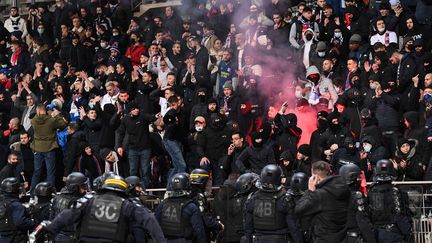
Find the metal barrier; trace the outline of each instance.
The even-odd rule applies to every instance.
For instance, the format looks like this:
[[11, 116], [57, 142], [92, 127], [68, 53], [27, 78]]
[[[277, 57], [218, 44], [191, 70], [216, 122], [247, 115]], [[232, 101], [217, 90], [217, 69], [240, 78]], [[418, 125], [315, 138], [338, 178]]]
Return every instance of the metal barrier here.
[[[408, 182], [404, 182], [393, 182], [400, 190], [406, 192], [408, 196], [409, 202], [409, 207], [413, 215], [413, 219], [412, 238], [411, 243], [432, 243], [432, 181], [412, 181]], [[165, 188], [156, 188], [152, 189], [145, 189], [150, 195], [161, 194], [165, 194], [166, 190]], [[221, 188], [219, 187], [212, 187], [213, 195]], [[160, 201], [153, 201], [154, 205]], [[368, 183], [369, 187], [372, 183]], [[210, 198], [211, 201], [214, 198]]]

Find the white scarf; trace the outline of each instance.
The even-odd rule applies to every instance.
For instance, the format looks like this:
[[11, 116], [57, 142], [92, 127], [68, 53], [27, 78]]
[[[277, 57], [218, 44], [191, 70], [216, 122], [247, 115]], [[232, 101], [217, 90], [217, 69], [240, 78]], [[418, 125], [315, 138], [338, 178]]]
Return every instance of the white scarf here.
[[118, 164], [119, 160], [116, 152], [113, 151], [113, 155], [115, 158], [115, 162], [110, 162], [106, 160], [105, 161], [105, 172], [107, 172], [111, 171], [111, 164], [113, 164], [113, 172], [117, 174], [118, 176], [119, 174]]

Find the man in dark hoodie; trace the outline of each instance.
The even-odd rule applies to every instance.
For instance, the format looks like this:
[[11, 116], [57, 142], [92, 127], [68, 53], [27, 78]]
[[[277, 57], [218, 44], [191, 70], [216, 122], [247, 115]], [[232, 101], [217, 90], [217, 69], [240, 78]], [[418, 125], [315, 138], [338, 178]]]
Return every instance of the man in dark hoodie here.
[[63, 177], [63, 181], [65, 181], [68, 175], [74, 171], [75, 171], [77, 165], [76, 164], [81, 154], [82, 147], [82, 143], [83, 143], [85, 138], [83, 133], [79, 131], [80, 127], [77, 123], [70, 123], [67, 129], [67, 142], [63, 160], [66, 168], [65, 168]]
[[[264, 167], [268, 164], [276, 164], [274, 153], [272, 148], [264, 145], [264, 139], [265, 135], [261, 132], [253, 132], [251, 135], [252, 142], [252, 146], [247, 147], [239, 156], [235, 162], [241, 173], [248, 172], [253, 172], [259, 174]], [[249, 167], [246, 166], [249, 165]]]
[[334, 151], [340, 147], [342, 147], [344, 142], [345, 138], [351, 136], [350, 132], [344, 127], [340, 125], [340, 115], [336, 112], [332, 112], [327, 118], [328, 123], [329, 127], [327, 129], [321, 137], [320, 145], [325, 156], [328, 158], [333, 155]]
[[359, 166], [360, 162], [360, 154], [356, 145], [354, 138], [350, 137], [345, 138], [345, 139], [343, 147], [338, 148], [335, 152], [332, 158], [331, 164], [335, 169], [337, 171], [343, 166], [347, 164], [354, 164], [358, 166]]
[[288, 150], [292, 151], [294, 154], [297, 150], [297, 146], [301, 136], [302, 131], [297, 125], [297, 117], [294, 113], [284, 114], [288, 104], [285, 102], [278, 113], [275, 117], [274, 122], [276, 126], [278, 131], [275, 133], [277, 134], [275, 138], [277, 144], [281, 147], [281, 151]]
[[126, 133], [128, 136], [128, 142], [129, 146], [128, 155], [130, 169], [129, 174], [133, 176], [137, 176], [141, 178], [146, 188], [150, 182], [149, 170], [151, 151], [151, 145], [149, 137], [149, 124], [157, 119], [157, 116], [142, 112], [138, 104], [139, 103], [131, 102], [129, 106], [130, 113], [124, 117], [118, 130], [117, 144], [121, 146], [117, 148], [118, 155], [123, 156], [123, 147], [121, 147]]
[[373, 174], [373, 169], [378, 161], [382, 159], [387, 159], [391, 156], [390, 155], [387, 149], [383, 146], [376, 142], [374, 138], [371, 136], [366, 136], [361, 140], [360, 149], [360, 159], [361, 157], [360, 166], [361, 170], [365, 171], [366, 178], [369, 182], [371, 180], [370, 179]]
[[403, 137], [407, 139], [413, 139], [418, 141], [417, 149], [421, 151], [422, 151], [422, 162], [426, 164], [427, 165], [431, 157], [431, 149], [430, 144], [427, 139], [427, 129], [421, 126], [419, 126], [419, 117], [418, 112], [414, 111], [408, 111], [410, 112], [406, 112], [403, 116], [404, 118], [404, 122], [406, 129]]
[[213, 174], [214, 181], [213, 184], [216, 185], [221, 185], [225, 178], [222, 178], [221, 161], [220, 162], [221, 155], [225, 154], [230, 142], [230, 129], [226, 126], [226, 122], [220, 114], [212, 114], [211, 116], [209, 125], [204, 129], [202, 136], [199, 136], [197, 142], [197, 153], [200, 158], [200, 166], [208, 171], [211, 167]]
[[360, 35], [363, 42], [365, 42], [370, 39], [369, 38], [369, 22], [368, 18], [366, 14], [361, 13], [357, 7], [353, 5], [351, 5], [346, 7], [346, 14], [348, 18], [346, 25], [347, 27], [350, 31], [352, 35], [356, 34]]
[[299, 146], [296, 156], [295, 160], [294, 169], [295, 172], [302, 172], [309, 176], [311, 176], [311, 158], [310, 160], [311, 152], [311, 148], [309, 144], [303, 144]]
[[194, 130], [194, 122], [196, 117], [201, 116], [205, 117], [207, 113], [208, 106], [207, 101], [208, 97], [206, 88], [201, 88], [197, 90], [196, 95], [196, 101], [191, 110], [189, 129], [192, 131]]
[[320, 145], [321, 137], [324, 133], [328, 127], [327, 116], [328, 116], [328, 112], [324, 111], [319, 111], [317, 114], [317, 129], [312, 133], [309, 144], [310, 144], [311, 148], [311, 156], [312, 162], [315, 162], [321, 159], [322, 155], [321, 157], [322, 152], [320, 148]]
[[398, 148], [396, 152], [394, 161], [397, 165], [397, 181], [421, 181], [423, 178], [423, 170], [422, 151], [418, 150], [418, 142], [415, 140], [410, 140], [403, 138], [398, 141]]
[[350, 192], [348, 187], [343, 178], [339, 176], [331, 176], [332, 172], [330, 164], [319, 160], [312, 165], [312, 172], [313, 176], [309, 178], [308, 190], [304, 194], [297, 203], [295, 208], [295, 212], [299, 217], [312, 216], [312, 236], [315, 243], [336, 242], [344, 242], [346, 238], [347, 209], [349, 205], [350, 197]]

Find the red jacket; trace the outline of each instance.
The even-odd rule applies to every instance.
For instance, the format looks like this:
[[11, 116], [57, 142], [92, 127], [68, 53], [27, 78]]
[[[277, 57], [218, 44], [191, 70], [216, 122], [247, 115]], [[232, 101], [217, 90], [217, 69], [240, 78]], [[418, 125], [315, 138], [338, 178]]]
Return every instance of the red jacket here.
[[132, 66], [139, 66], [140, 64], [140, 55], [146, 51], [146, 49], [143, 45], [139, 44], [140, 45], [134, 45], [129, 47], [126, 52], [125, 56], [129, 58], [132, 64]]

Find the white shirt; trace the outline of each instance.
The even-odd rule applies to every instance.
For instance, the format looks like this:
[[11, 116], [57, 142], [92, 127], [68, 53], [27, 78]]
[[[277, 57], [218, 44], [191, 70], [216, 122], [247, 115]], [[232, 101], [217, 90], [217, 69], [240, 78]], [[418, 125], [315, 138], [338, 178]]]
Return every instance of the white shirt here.
[[395, 32], [391, 31], [387, 31], [383, 34], [381, 35], [378, 33], [374, 35], [370, 38], [370, 44], [373, 45], [378, 42], [380, 42], [386, 46], [387, 46], [391, 43], [397, 43], [397, 36]]

